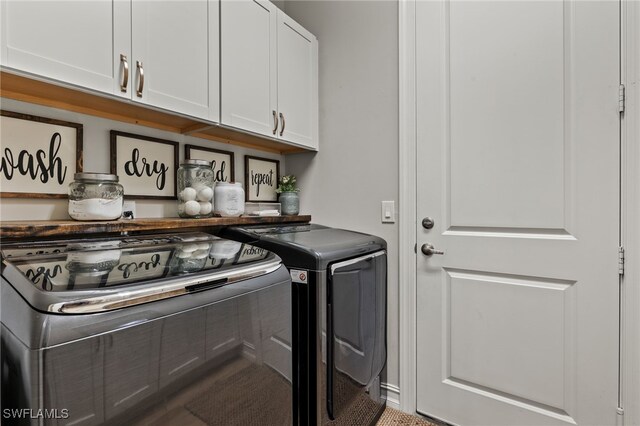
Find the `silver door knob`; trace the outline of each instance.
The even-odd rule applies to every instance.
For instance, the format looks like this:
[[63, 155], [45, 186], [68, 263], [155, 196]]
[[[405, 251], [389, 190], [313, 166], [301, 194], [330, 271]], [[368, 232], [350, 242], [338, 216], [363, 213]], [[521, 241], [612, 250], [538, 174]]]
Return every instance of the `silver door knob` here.
[[431, 256], [435, 254], [438, 255], [445, 255], [444, 251], [440, 250], [436, 250], [433, 245], [429, 243], [426, 243], [421, 246], [421, 250], [424, 255], [427, 256]]

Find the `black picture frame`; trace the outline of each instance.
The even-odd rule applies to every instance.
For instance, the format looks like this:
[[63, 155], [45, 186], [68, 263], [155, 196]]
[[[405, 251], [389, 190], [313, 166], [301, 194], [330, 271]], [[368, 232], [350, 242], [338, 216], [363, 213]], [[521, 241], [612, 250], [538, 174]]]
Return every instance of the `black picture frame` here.
[[[179, 161], [179, 143], [173, 141], [119, 131], [110, 130], [110, 167], [111, 173], [119, 176], [120, 182], [124, 187], [125, 195], [125, 199], [152, 199], [173, 200], [177, 198], [177, 172]], [[154, 188], [145, 189], [145, 193], [139, 193], [135, 190], [128, 190], [127, 184], [135, 179], [124, 170], [119, 170], [118, 163], [119, 154], [118, 145], [118, 139], [122, 137], [132, 139], [136, 139], [141, 141], [171, 146], [171, 153], [167, 154], [172, 164], [168, 165], [166, 171], [170, 172], [168, 178], [164, 182], [170, 182], [173, 186], [173, 190], [170, 195], [153, 195]], [[158, 160], [149, 160], [143, 156], [144, 161], [150, 164], [151, 171], [157, 170], [153, 162]], [[128, 147], [126, 155], [122, 157], [130, 158], [129, 153], [134, 153], [129, 149], [135, 149], [138, 147]], [[158, 192], [157, 186], [154, 191]]]
[[[194, 158], [199, 159], [204, 159], [210, 161], [206, 158], [200, 158], [192, 157], [192, 151], [195, 150], [203, 151], [226, 156], [230, 157], [229, 160], [229, 180], [224, 182], [230, 183], [235, 181], [235, 156], [234, 152], [211, 148], [188, 144], [185, 144], [185, 159], [190, 159]], [[212, 164], [212, 168], [214, 169], [214, 178], [215, 182], [220, 182], [215, 169], [215, 165]]]
[[[60, 193], [29, 191], [25, 192], [19, 191], [4, 191], [0, 192], [0, 198], [27, 198], [50, 199], [63, 199], [68, 198], [68, 184], [72, 182], [74, 178], [74, 173], [79, 173], [83, 171], [83, 124], [15, 112], [6, 110], [0, 110], [0, 116], [13, 119], [30, 121], [47, 125], [69, 127], [75, 130], [75, 171], [67, 170], [64, 180], [65, 183], [60, 185], [62, 189]], [[8, 141], [4, 140], [3, 143], [2, 162], [5, 163], [5, 158]], [[8, 184], [5, 180], [7, 170], [0, 174], [3, 188], [6, 188]], [[22, 150], [28, 150], [28, 142], [21, 145]], [[17, 161], [17, 155], [11, 155]]]
[[[278, 185], [280, 178], [280, 161], [256, 156], [245, 155], [245, 180], [244, 184], [245, 190], [245, 201], [250, 202], [276, 202], [278, 198], [278, 194], [275, 191]], [[253, 162], [271, 163], [276, 170], [275, 180], [271, 179], [273, 185], [269, 185], [270, 189], [268, 198], [256, 196], [252, 195], [257, 192], [259, 196], [259, 187], [265, 183], [257, 184], [259, 185], [252, 184], [251, 178], [251, 174], [253, 166], [250, 164]], [[252, 190], [257, 187], [257, 191]]]

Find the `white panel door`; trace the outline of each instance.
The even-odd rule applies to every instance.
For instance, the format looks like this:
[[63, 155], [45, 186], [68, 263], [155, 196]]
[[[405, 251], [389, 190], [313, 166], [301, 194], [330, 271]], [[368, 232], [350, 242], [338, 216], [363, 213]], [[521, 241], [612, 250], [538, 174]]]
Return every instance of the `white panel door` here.
[[272, 137], [276, 136], [277, 112], [277, 62], [276, 58], [277, 40], [277, 7], [270, 2], [261, 0], [222, 0], [221, 7], [221, 123]]
[[132, 98], [136, 101], [193, 116], [208, 119], [218, 120], [218, 100], [209, 85], [218, 85], [217, 70], [217, 60], [210, 63], [210, 58], [218, 58], [218, 2], [213, 0], [170, 0], [165, 1], [133, 0], [132, 7], [132, 53], [133, 61]]
[[[417, 411], [461, 425], [608, 425], [616, 423], [618, 354], [619, 115], [618, 110], [619, 52], [618, 2], [574, 1], [420, 1], [416, 3], [417, 165], [417, 242]], [[446, 254], [423, 255], [419, 247], [428, 242]], [[433, 217], [436, 226], [426, 230], [420, 223], [423, 217]]]
[[123, 82], [125, 61], [128, 60], [130, 49], [130, 0], [118, 0], [39, 1], [2, 0], [0, 4], [1, 22], [1, 50], [0, 61], [3, 66], [91, 89], [128, 97], [128, 88], [120, 89]]
[[278, 135], [281, 139], [300, 144], [310, 148], [318, 149], [318, 43], [316, 37], [298, 24], [285, 14], [279, 10], [278, 15], [278, 108], [280, 123]]

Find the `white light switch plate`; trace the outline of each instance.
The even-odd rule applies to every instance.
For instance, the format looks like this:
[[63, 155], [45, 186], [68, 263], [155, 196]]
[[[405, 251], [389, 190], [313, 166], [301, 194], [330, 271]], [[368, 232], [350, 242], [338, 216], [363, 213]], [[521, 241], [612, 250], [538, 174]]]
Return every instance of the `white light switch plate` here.
[[395, 223], [395, 201], [381, 201], [381, 219], [383, 223]]

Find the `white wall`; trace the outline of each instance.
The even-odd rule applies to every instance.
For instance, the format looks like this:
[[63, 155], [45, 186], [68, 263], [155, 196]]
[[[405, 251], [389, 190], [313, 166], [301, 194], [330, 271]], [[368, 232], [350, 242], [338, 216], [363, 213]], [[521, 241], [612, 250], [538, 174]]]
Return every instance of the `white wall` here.
[[[247, 154], [281, 160], [281, 173], [285, 173], [284, 157], [280, 155], [192, 137], [145, 127], [47, 107], [1, 98], [0, 108], [6, 110], [83, 124], [83, 150], [84, 172], [110, 173], [110, 130], [117, 130], [179, 142], [179, 161], [185, 159], [184, 144], [189, 144], [221, 149], [234, 152], [235, 172], [235, 180], [240, 182], [244, 181], [244, 155]], [[69, 219], [67, 211], [67, 201], [62, 199], [17, 199], [3, 198], [0, 203], [0, 220], [28, 220]], [[177, 217], [176, 201], [156, 200], [135, 200], [137, 217]]]
[[387, 240], [389, 251], [388, 287], [387, 382], [395, 386], [399, 385], [398, 351], [398, 224], [382, 224], [380, 201], [385, 200], [398, 200], [398, 6], [396, 1], [326, 1], [286, 0], [286, 13], [314, 34], [319, 41], [320, 151], [316, 154], [287, 155], [287, 171], [298, 176], [301, 193], [301, 210], [305, 213], [313, 213], [313, 221], [320, 224], [356, 230], [377, 235]]

